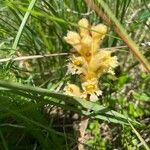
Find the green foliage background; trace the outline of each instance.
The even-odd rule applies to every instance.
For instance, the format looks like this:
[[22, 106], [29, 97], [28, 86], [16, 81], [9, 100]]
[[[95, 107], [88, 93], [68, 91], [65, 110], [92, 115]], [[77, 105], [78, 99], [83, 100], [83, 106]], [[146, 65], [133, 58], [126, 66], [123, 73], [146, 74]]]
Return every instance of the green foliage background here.
[[[109, 26], [109, 31], [102, 45], [103, 48], [112, 47], [116, 50], [115, 55], [117, 55], [120, 64], [116, 71], [116, 76], [105, 75], [101, 78], [100, 83], [103, 94], [98, 103], [94, 103], [79, 99], [63, 95], [62, 91], [67, 81], [71, 81], [78, 82], [78, 77], [73, 77], [66, 75], [66, 66], [68, 55], [59, 55], [60, 53], [70, 53], [71, 48], [62, 38], [67, 34], [67, 30], [78, 30], [77, 21], [85, 16], [91, 23], [95, 24], [103, 22], [95, 13], [87, 7], [83, 0], [44, 0], [40, 1], [36, 0], [0, 0], [0, 60], [4, 58], [12, 58], [10, 61], [0, 62], [0, 149], [10, 150], [27, 149], [44, 149], [53, 150], [76, 149], [77, 141], [77, 136], [74, 130], [66, 125], [72, 125], [71, 118], [68, 114], [78, 113], [78, 116], [85, 115], [89, 116], [90, 120], [87, 132], [89, 138], [85, 144], [88, 149], [94, 149], [98, 150], [105, 149], [140, 149], [148, 149], [149, 138], [150, 108], [150, 76], [138, 62], [127, 47], [116, 48], [125, 44], [121, 41]], [[150, 7], [148, 0], [107, 0], [106, 2], [117, 18], [120, 21], [134, 41], [140, 46], [140, 50], [149, 61], [150, 57], [149, 45], [148, 41], [150, 37], [149, 33], [150, 21]], [[59, 54], [58, 56], [35, 59], [20, 61], [13, 61], [14, 57], [53, 54]], [[64, 114], [62, 118], [59, 113], [51, 114], [53, 108], [56, 110], [60, 109]], [[99, 5], [99, 0], [94, 1]], [[91, 112], [86, 112], [87, 108]], [[46, 111], [50, 109], [49, 113]]]

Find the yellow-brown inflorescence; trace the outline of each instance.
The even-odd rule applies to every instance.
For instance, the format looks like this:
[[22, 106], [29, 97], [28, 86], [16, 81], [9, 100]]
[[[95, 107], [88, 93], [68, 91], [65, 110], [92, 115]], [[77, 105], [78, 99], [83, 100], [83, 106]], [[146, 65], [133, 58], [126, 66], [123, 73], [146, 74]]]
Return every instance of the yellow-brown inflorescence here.
[[64, 37], [65, 41], [71, 45], [72, 45], [76, 52], [76, 53], [71, 56], [69, 60], [68, 67], [68, 73], [73, 74], [78, 74], [80, 77], [82, 84], [81, 83], [82, 91], [80, 89], [77, 85], [73, 84], [68, 84], [65, 88], [65, 93], [72, 96], [77, 96], [87, 98], [89, 97], [91, 101], [95, 101], [98, 100], [98, 95], [102, 95], [102, 91], [99, 89], [98, 84], [98, 79], [105, 73], [109, 73], [114, 74], [113, 68], [114, 68], [118, 65], [117, 58], [116, 56], [111, 56], [112, 51], [107, 51], [103, 49], [99, 49], [101, 43], [106, 34], [107, 30], [107, 28], [105, 25], [101, 24], [91, 26], [88, 21], [87, 19], [83, 18], [78, 23], [79, 27], [79, 33], [72, 31], [68, 32], [66, 37]]

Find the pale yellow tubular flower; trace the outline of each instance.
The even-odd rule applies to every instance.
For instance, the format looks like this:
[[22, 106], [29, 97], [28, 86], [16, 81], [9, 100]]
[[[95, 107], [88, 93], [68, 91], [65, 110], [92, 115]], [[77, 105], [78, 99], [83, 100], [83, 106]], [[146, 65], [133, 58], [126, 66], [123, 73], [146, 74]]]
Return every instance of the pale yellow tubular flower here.
[[92, 40], [91, 36], [87, 35], [85, 36], [81, 39], [81, 44], [80, 55], [82, 55], [86, 60], [88, 63], [90, 61], [92, 53], [91, 55], [91, 52]]
[[82, 37], [89, 34], [89, 23], [87, 19], [85, 18], [81, 18], [83, 19], [79, 20], [78, 24], [80, 27], [79, 26], [80, 32], [80, 36]]
[[98, 96], [102, 95], [102, 91], [100, 90], [99, 90], [98, 86], [98, 82], [96, 78], [94, 78], [92, 79], [87, 81], [83, 83], [82, 84], [82, 88], [84, 92], [83, 93], [82, 97], [87, 98], [89, 95], [89, 99], [92, 101], [97, 101], [98, 100]]
[[111, 54], [112, 52], [111, 51], [99, 50], [99, 51], [96, 55], [95, 54], [92, 58], [89, 64], [88, 69], [91, 71], [96, 73], [97, 75], [97, 77], [99, 77], [103, 74], [105, 73], [109, 73], [114, 74], [113, 70], [112, 69], [116, 67], [118, 64], [117, 57], [115, 56], [112, 57]]
[[87, 36], [83, 36], [81, 40], [81, 45], [82, 43], [83, 47], [86, 47], [91, 48], [92, 41], [92, 37], [89, 35], [85, 35]]
[[91, 32], [92, 36], [94, 39], [97, 38], [99, 39], [103, 38], [107, 31], [107, 26], [106, 26], [102, 24], [97, 24], [99, 25], [93, 26], [91, 28]]
[[103, 65], [104, 61], [110, 57], [110, 52], [101, 50], [99, 51], [94, 55], [92, 57], [88, 67], [90, 71], [95, 72], [96, 72], [101, 65], [102, 63]]
[[84, 57], [78, 56], [78, 57], [74, 55], [70, 58], [70, 61], [67, 66], [68, 68], [68, 73], [71, 74], [80, 74], [85, 72], [87, 65], [86, 61], [85, 61]]
[[81, 96], [81, 92], [79, 87], [77, 85], [73, 84], [67, 83], [67, 85], [64, 89], [64, 93], [67, 95], [80, 97]]
[[66, 38], [65, 36], [64, 39], [67, 43], [71, 45], [78, 51], [79, 51], [81, 47], [80, 44], [81, 39], [80, 35], [76, 32], [72, 31], [68, 31]]
[[91, 27], [91, 31], [93, 42], [92, 46], [92, 50], [93, 54], [96, 52], [99, 47], [101, 43], [103, 38], [104, 38], [107, 31], [107, 26], [106, 26], [102, 24], [97, 24], [99, 25], [93, 26]]
[[90, 71], [88, 68], [88, 66], [86, 70], [84, 73], [82, 73], [80, 77], [81, 77], [82, 82], [84, 82], [88, 80], [90, 80], [94, 78], [97, 78], [97, 76], [96, 72]]
[[[115, 56], [111, 57], [113, 56], [108, 56], [110, 57], [106, 57], [102, 59], [101, 66], [104, 66], [106, 74], [107, 73], [111, 73], [112, 71], [111, 70], [115, 68], [115, 67], [119, 65], [118, 64], [117, 57]], [[114, 73], [113, 72], [113, 74], [114, 74]]]

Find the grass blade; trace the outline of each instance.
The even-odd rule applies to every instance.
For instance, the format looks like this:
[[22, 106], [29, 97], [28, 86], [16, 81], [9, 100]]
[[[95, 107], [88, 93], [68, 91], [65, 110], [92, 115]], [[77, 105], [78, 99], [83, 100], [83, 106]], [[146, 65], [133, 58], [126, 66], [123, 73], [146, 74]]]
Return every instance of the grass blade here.
[[[66, 105], [70, 105], [70, 104], [75, 106], [76, 107], [75, 111], [79, 111], [78, 107], [76, 106], [79, 106], [82, 113], [84, 115], [95, 117], [96, 117], [99, 119], [105, 118], [102, 120], [106, 120], [110, 122], [110, 121], [115, 123], [123, 123], [123, 122], [127, 124], [129, 119], [129, 121], [133, 121], [132, 120], [125, 116], [115, 111], [109, 109], [103, 106], [96, 103], [92, 102], [82, 99], [75, 97], [68, 96], [60, 93], [50, 92], [49, 90], [41, 88], [29, 86], [17, 84], [15, 83], [10, 83], [2, 81], [0, 81], [0, 86], [13, 90], [15, 89], [17, 91], [24, 91], [35, 94], [47, 97], [51, 97], [54, 98], [49, 101], [59, 105], [61, 107], [63, 107], [65, 101], [65, 105], [67, 107]], [[93, 111], [92, 113], [88, 113], [84, 110], [89, 110]], [[104, 117], [100, 117], [100, 115], [102, 116]], [[117, 120], [121, 120], [119, 121], [117, 122]], [[135, 121], [132, 122], [136, 123]], [[56, 102], [55, 100], [56, 98]], [[62, 103], [63, 101], [63, 105]], [[73, 110], [72, 108], [71, 110]]]
[[5, 139], [0, 129], [0, 137], [2, 141], [4, 149], [5, 150], [9, 150]]
[[20, 38], [22, 34], [22, 32], [25, 26], [30, 15], [31, 11], [33, 8], [36, 2], [36, 0], [32, 0], [30, 3], [26, 13], [25, 14], [21, 24], [17, 33], [15, 40], [13, 44], [12, 49], [16, 49], [19, 42]]
[[150, 149], [146, 142], [145, 141], [138, 132], [133, 126], [129, 121], [129, 123], [130, 125], [133, 130], [133, 131], [141, 142], [145, 148], [146, 150], [150, 150]]

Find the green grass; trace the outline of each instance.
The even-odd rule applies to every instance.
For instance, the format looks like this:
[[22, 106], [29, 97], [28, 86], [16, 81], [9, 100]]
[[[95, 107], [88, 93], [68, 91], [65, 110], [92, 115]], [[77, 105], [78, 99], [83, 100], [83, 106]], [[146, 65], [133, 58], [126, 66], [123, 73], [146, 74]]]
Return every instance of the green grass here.
[[[100, 79], [101, 87], [103, 94], [99, 101], [95, 103], [74, 97], [70, 97], [63, 94], [63, 89], [67, 82], [79, 82], [78, 77], [66, 75], [66, 67], [68, 56], [59, 55], [52, 57], [46, 57], [21, 61], [13, 61], [14, 57], [53, 54], [70, 53], [71, 47], [65, 42], [63, 38], [66, 34], [68, 30], [78, 30], [77, 21], [85, 16], [92, 24], [103, 23], [103, 21], [97, 16], [95, 12], [89, 9], [83, 0], [46, 0], [38, 1], [34, 0], [28, 1], [27, 0], [21, 1], [17, 0], [13, 1], [9, 0], [0, 1], [0, 59], [7, 58], [12, 58], [12, 59], [6, 62], [0, 62], [0, 149], [6, 150], [11, 149], [16, 150], [21, 149], [23, 150], [38, 149], [67, 150], [76, 149], [77, 145], [77, 133], [72, 127], [74, 123], [80, 119], [75, 120], [72, 116], [77, 113], [79, 118], [84, 115], [90, 118], [89, 125], [86, 132], [88, 133], [89, 139], [84, 143], [87, 149], [94, 149], [98, 150], [103, 149], [135, 149], [139, 150], [144, 149], [148, 149], [150, 129], [149, 124], [150, 76], [126, 47], [119, 49], [117, 47], [122, 46], [126, 46], [123, 42], [114, 32], [111, 26], [102, 45], [103, 48], [111, 47], [115, 47], [115, 54], [118, 58], [119, 66], [115, 71], [117, 75], [113, 76], [106, 74]], [[128, 0], [124, 1], [118, 0], [108, 0], [106, 2], [119, 22], [124, 26], [132, 40], [140, 47], [140, 51], [149, 62], [150, 54], [148, 45], [146, 44], [150, 38], [148, 26], [149, 8], [148, 1], [137, 0]], [[95, 0], [98, 6], [101, 4], [100, 0]]]

